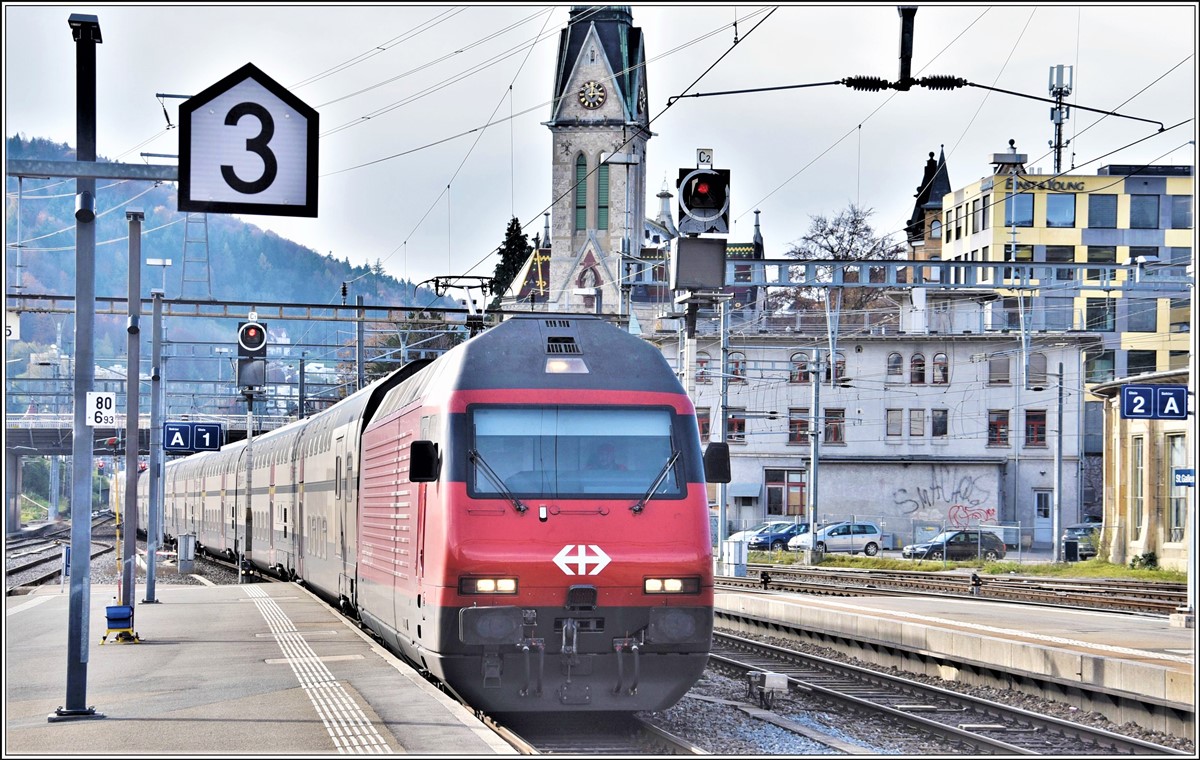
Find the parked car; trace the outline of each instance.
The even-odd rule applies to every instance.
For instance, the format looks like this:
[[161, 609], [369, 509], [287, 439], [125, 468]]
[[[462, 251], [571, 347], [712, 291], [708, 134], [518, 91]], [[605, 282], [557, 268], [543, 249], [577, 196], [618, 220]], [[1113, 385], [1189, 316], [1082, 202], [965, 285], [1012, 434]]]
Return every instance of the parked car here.
[[1006, 553], [1005, 543], [993, 532], [985, 530], [951, 530], [940, 533], [927, 541], [903, 546], [902, 555], [905, 559], [958, 560], [971, 560], [979, 558], [991, 561], [1002, 559]]
[[814, 546], [822, 552], [848, 552], [854, 555], [861, 551], [868, 556], [876, 556], [882, 545], [882, 536], [879, 527], [873, 523], [865, 522], [843, 522], [825, 526], [815, 533], [811, 532], [800, 535], [795, 542], [789, 542], [789, 549], [797, 550], [810, 549]]
[[1075, 538], [1078, 542], [1078, 553], [1079, 559], [1088, 559], [1097, 556], [1097, 541], [1100, 525], [1096, 523], [1085, 522], [1068, 526], [1064, 532], [1064, 538]]
[[807, 533], [809, 527], [807, 523], [787, 523], [783, 528], [765, 528], [751, 537], [748, 543], [748, 548], [752, 550], [782, 550], [788, 547], [790, 540], [797, 536]]
[[761, 531], [769, 529], [777, 530], [781, 530], [795, 523], [788, 521], [767, 521], [749, 529], [737, 532], [727, 537], [728, 541], [738, 541], [749, 542], [753, 536]]

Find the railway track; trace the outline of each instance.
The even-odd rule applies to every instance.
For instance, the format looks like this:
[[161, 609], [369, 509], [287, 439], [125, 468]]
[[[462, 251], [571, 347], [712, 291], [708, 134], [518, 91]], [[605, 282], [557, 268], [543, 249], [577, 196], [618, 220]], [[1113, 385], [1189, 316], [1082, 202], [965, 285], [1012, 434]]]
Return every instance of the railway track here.
[[[888, 720], [909, 730], [896, 732], [896, 736], [912, 735], [911, 746], [900, 754], [930, 753], [929, 736], [941, 746], [965, 754], [1100, 755], [1133, 754], [1187, 755], [1185, 752], [1083, 725], [1010, 707], [922, 683], [719, 632], [715, 634], [710, 665], [745, 678], [750, 672], [783, 674], [789, 690], [806, 692], [847, 704], [874, 720]], [[748, 680], [748, 697], [762, 699], [763, 689], [756, 691]]]
[[523, 754], [565, 754], [586, 756], [601, 755], [667, 755], [712, 754], [684, 740], [647, 723], [636, 715], [612, 714], [598, 720], [596, 715], [580, 716], [555, 715], [551, 716], [521, 713], [488, 718], [487, 722]]
[[[1045, 579], [1027, 576], [982, 575], [981, 599], [1150, 615], [1169, 615], [1187, 602], [1186, 586], [1178, 583], [1140, 582], [1112, 579]], [[718, 576], [717, 585], [729, 588], [761, 588], [835, 596], [938, 594], [968, 595], [971, 591], [971, 578], [968, 574], [891, 571], [849, 571], [789, 568], [769, 565], [749, 565], [747, 577]], [[763, 583], [764, 572], [769, 578]]]

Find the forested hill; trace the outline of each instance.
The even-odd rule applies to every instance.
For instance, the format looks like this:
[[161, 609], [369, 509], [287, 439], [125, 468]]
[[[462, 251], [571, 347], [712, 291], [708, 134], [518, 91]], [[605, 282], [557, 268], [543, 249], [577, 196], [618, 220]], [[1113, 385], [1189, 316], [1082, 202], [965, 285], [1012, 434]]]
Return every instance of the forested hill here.
[[[341, 303], [341, 283], [349, 281], [348, 304], [361, 294], [368, 305], [454, 307], [453, 301], [437, 298], [431, 290], [413, 291], [412, 285], [383, 274], [381, 266], [351, 266], [347, 251], [322, 254], [226, 214], [207, 215], [207, 255], [214, 301], [305, 303]], [[177, 209], [177, 185], [144, 181], [96, 180], [96, 296], [126, 296], [128, 255], [126, 208], [143, 210], [142, 258], [172, 259], [173, 265], [166, 269], [166, 298], [201, 298], [206, 285], [197, 281], [203, 270], [189, 262], [188, 281], [183, 280], [186, 235], [189, 260], [204, 255], [197, 242], [203, 228]], [[75, 180], [49, 179], [18, 179], [6, 178], [6, 293], [36, 294], [70, 295], [74, 292], [75, 262]], [[72, 146], [19, 135], [6, 139], [6, 159], [75, 160]], [[141, 280], [143, 297], [163, 285], [163, 269], [144, 267]], [[24, 341], [54, 342], [54, 335], [21, 335]], [[21, 242], [20, 271], [14, 246]]]

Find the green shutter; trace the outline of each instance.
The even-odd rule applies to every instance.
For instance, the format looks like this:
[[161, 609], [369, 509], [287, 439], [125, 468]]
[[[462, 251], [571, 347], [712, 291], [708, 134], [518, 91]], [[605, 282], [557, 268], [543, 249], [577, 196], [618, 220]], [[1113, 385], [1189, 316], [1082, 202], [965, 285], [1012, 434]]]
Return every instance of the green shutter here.
[[587, 173], [586, 158], [581, 155], [577, 158], [576, 166], [575, 209], [575, 230], [586, 230], [586, 214], [587, 192], [586, 181]]
[[597, 225], [598, 229], [607, 230], [609, 226], [609, 166], [601, 165], [598, 171], [598, 204]]

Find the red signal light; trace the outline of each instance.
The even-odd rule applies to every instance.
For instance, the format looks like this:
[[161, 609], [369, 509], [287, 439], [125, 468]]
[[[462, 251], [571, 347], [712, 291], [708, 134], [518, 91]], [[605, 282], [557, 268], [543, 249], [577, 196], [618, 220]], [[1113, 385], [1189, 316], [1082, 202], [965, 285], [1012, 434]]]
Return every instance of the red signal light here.
[[698, 182], [695, 188], [696, 192], [700, 194], [708, 194], [710, 189], [707, 182], [702, 181]]

